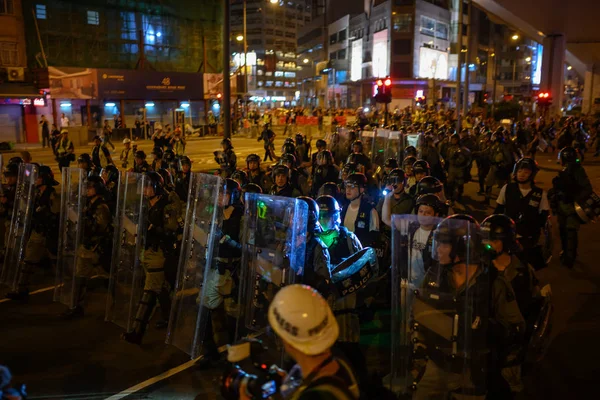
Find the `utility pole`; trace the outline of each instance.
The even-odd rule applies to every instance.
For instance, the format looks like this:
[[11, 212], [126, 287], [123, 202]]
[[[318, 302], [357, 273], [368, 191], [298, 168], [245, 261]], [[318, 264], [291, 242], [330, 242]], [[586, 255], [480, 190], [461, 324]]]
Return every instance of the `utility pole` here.
[[458, 0], [459, 5], [458, 26], [457, 44], [458, 52], [457, 80], [457, 86], [456, 90], [457, 94], [456, 109], [456, 118], [457, 118], [455, 130], [460, 133], [461, 119], [461, 100], [462, 78], [462, 41], [463, 19], [463, 0]]
[[243, 36], [244, 58], [244, 97], [243, 95], [244, 103], [244, 109], [245, 113], [244, 117], [247, 118], [248, 116], [248, 80], [247, 57], [247, 53], [248, 49], [247, 44], [247, 0], [243, 0]]
[[469, 65], [471, 58], [471, 22], [472, 0], [468, 0], [467, 31], [467, 38], [465, 66], [465, 86], [463, 102], [463, 107], [464, 113], [467, 113], [469, 109], [469, 90], [470, 82]]
[[231, 134], [231, 103], [230, 70], [230, 11], [231, 5], [229, 0], [223, 2], [223, 30], [222, 41], [223, 51], [222, 55], [223, 69], [223, 91], [221, 112], [223, 124], [223, 138], [230, 138]]

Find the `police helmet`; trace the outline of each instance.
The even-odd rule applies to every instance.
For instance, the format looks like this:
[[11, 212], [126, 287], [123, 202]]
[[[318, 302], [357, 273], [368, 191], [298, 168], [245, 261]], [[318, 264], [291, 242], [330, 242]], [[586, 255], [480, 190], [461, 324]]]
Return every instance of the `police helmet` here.
[[[437, 226], [433, 234], [432, 252], [433, 258], [440, 262], [440, 264], [451, 266], [462, 263], [470, 265], [481, 263], [482, 243], [482, 237], [479, 225], [473, 217], [465, 214], [457, 214], [448, 217], [441, 221]], [[438, 251], [440, 244], [450, 245], [451, 249], [447, 257], [441, 257]]]
[[163, 156], [162, 157], [165, 161], [170, 162], [174, 160], [175, 160], [176, 156], [173, 150], [168, 149], [163, 152]]
[[289, 137], [284, 140], [284, 144], [294, 144], [294, 140], [290, 137]]
[[411, 146], [406, 147], [404, 151], [404, 155], [405, 159], [408, 157], [414, 157], [416, 161], [417, 151], [417, 150], [414, 146], [410, 145]]
[[327, 150], [322, 150], [317, 153], [317, 161], [325, 161], [327, 165], [329, 165], [333, 164], [334, 160], [331, 151]]
[[297, 165], [296, 164], [296, 158], [294, 154], [290, 153], [286, 153], [282, 155], [280, 159], [280, 163], [283, 165], [287, 165], [290, 164], [293, 166]]
[[416, 199], [415, 208], [416, 212], [418, 213], [419, 208], [422, 204], [433, 208], [436, 214], [440, 214], [442, 209], [442, 203], [436, 195], [432, 194], [425, 194], [420, 196]]
[[272, 179], [275, 180], [275, 177], [279, 175], [285, 175], [288, 179], [289, 181], [290, 175], [290, 168], [285, 165], [275, 165], [277, 166], [273, 167], [271, 175], [272, 175]]
[[304, 136], [300, 133], [296, 133], [295, 137], [295, 141], [296, 145], [298, 145], [303, 144], [304, 138]]
[[259, 155], [254, 153], [249, 155], [246, 158], [246, 162], [248, 169], [249, 167], [250, 162], [257, 162], [260, 167], [260, 165], [261, 159]]
[[154, 195], [157, 196], [164, 194], [164, 180], [162, 176], [157, 172], [153, 171], [149, 171], [145, 173], [146, 177], [145, 182], [145, 187], [152, 187], [154, 191]]
[[570, 146], [567, 146], [560, 150], [559, 154], [559, 158], [562, 166], [573, 165], [577, 164], [580, 162], [579, 155], [576, 149]]
[[226, 145], [228, 149], [233, 149], [233, 147], [231, 139], [227, 138], [225, 138], [221, 141], [221, 145]]
[[[481, 224], [482, 239], [485, 241], [501, 240], [503, 247], [503, 252], [512, 253], [518, 250], [516, 226], [515, 222], [510, 218], [503, 214], [493, 214], [484, 219]], [[501, 254], [494, 251], [488, 243], [484, 247], [484, 251], [490, 255], [490, 259], [494, 259]]]
[[352, 148], [353, 150], [355, 146], [359, 146], [359, 152], [363, 152], [363, 144], [361, 140], [355, 140], [352, 144]]
[[24, 163], [24, 160], [20, 157], [19, 156], [15, 156], [10, 158], [8, 164], [19, 164]]
[[7, 177], [17, 177], [19, 172], [19, 164], [15, 163], [9, 163], [4, 169], [3, 174]]
[[107, 177], [103, 179], [106, 180], [104, 181], [110, 183], [114, 182], [118, 182], [119, 178], [119, 173], [118, 169], [114, 165], [110, 164], [104, 167], [101, 171], [101, 176], [105, 175]]
[[418, 195], [439, 193], [443, 190], [443, 186], [441, 182], [437, 178], [430, 176], [426, 176], [421, 179], [417, 184], [416, 194]]
[[157, 158], [162, 159], [164, 154], [163, 149], [159, 147], [154, 147], [151, 153], [151, 154], [156, 156]]
[[244, 186], [243, 191], [246, 193], [257, 193], [262, 194], [263, 192], [262, 188], [258, 185], [254, 183], [249, 183]]
[[316, 142], [316, 145], [317, 149], [323, 148], [323, 149], [327, 147], [327, 143], [326, 141], [322, 139], [318, 139]]
[[89, 176], [86, 183], [88, 188], [92, 187], [95, 191], [95, 195], [102, 196], [104, 195], [106, 191], [106, 187], [105, 182], [103, 178], [99, 176]]
[[135, 152], [134, 158], [138, 158], [144, 160], [146, 159], [146, 155], [144, 151], [143, 150], [139, 150]]
[[284, 144], [282, 147], [282, 154], [295, 154], [296, 152], [296, 146], [292, 143], [284, 143]]
[[354, 185], [358, 186], [360, 188], [365, 188], [367, 185], [367, 179], [365, 175], [361, 173], [353, 173], [346, 178], [345, 183], [344, 181], [345, 186]]
[[56, 186], [59, 184], [54, 178], [54, 174], [52, 170], [52, 169], [48, 166], [43, 165], [38, 167], [38, 178], [42, 180], [42, 185], [51, 186]]
[[101, 142], [102, 140], [102, 138], [98, 135], [97, 135], [93, 137], [93, 142], [95, 142], [97, 140]]
[[413, 163], [412, 167], [414, 175], [415, 174], [425, 174], [426, 176], [430, 175], [430, 167], [427, 161], [423, 160], [418, 160]]
[[407, 156], [403, 161], [402, 167], [406, 170], [412, 170], [412, 168], [413, 164], [417, 161], [417, 158], [414, 156]]
[[[514, 180], [518, 182], [517, 177], [517, 172], [521, 169], [527, 169], [531, 171], [531, 174], [527, 181], [532, 182], [536, 175], [539, 170], [539, 167], [536, 161], [532, 158], [528, 157], [525, 157], [518, 160], [513, 169], [513, 176]], [[520, 183], [525, 183], [524, 181]]]
[[192, 162], [188, 156], [181, 156], [179, 159], [180, 164], [183, 165], [190, 165], [190, 167]]
[[78, 163], [87, 163], [89, 167], [90, 166], [93, 164], [91, 156], [88, 153], [84, 153], [80, 155], [77, 160]]
[[403, 170], [399, 168], [396, 168], [391, 171], [390, 172], [387, 177], [386, 182], [387, 185], [396, 185], [401, 184], [405, 185], [407, 180], [407, 176], [404, 170]]
[[231, 178], [232, 179], [238, 182], [242, 187], [246, 185], [248, 182], [248, 176], [245, 171], [241, 170], [238, 169], [232, 173]]
[[237, 204], [241, 202], [241, 196], [242, 192], [240, 184], [236, 181], [230, 178], [226, 178], [224, 184], [224, 193], [229, 194], [230, 198], [229, 205]]
[[395, 158], [389, 158], [385, 161], [384, 166], [385, 168], [394, 169], [399, 167], [398, 162]]
[[460, 143], [460, 137], [458, 133], [453, 133], [450, 137], [450, 141], [456, 140], [459, 145]]
[[157, 172], [160, 174], [163, 179], [163, 183], [168, 187], [173, 187], [174, 183], [172, 176], [169, 170], [164, 168], [160, 168]]
[[333, 196], [327, 195], [322, 195], [317, 198], [317, 203], [319, 207], [320, 213], [320, 217], [323, 216], [327, 218], [334, 218], [337, 225], [341, 225], [341, 208], [337, 200]]
[[319, 223], [319, 218], [320, 210], [318, 205], [316, 201], [310, 197], [306, 196], [301, 196], [296, 199], [305, 202], [308, 206], [308, 217], [307, 230], [313, 232], [321, 232], [321, 227]]
[[352, 174], [353, 174], [359, 171], [359, 167], [357, 163], [353, 162], [347, 162], [343, 167], [341, 172], [349, 175]]
[[340, 194], [339, 186], [334, 182], [326, 182], [319, 188], [318, 193], [318, 197], [322, 196], [327, 195], [334, 197], [334, 198], [338, 198]]

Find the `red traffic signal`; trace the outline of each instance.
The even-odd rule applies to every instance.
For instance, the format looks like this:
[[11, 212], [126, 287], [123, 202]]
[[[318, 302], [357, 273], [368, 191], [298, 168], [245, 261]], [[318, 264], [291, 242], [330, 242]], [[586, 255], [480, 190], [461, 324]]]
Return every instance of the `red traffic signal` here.
[[390, 78], [386, 78], [386, 80], [384, 82], [385, 86], [391, 86], [392, 82]]
[[380, 87], [383, 86], [383, 81], [380, 79], [379, 78], [376, 82], [376, 85]]
[[219, 99], [223, 96], [221, 95], [223, 94], [219, 93], [215, 96]]
[[546, 99], [550, 97], [550, 94], [547, 92], [540, 92], [538, 95], [538, 99]]

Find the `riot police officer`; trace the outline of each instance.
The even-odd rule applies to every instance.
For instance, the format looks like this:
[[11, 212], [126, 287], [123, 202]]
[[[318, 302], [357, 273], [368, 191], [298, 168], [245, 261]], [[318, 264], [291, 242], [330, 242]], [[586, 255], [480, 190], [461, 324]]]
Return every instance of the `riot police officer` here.
[[491, 140], [492, 144], [489, 150], [488, 155], [491, 165], [485, 181], [486, 186], [484, 203], [489, 204], [491, 197], [492, 187], [496, 184], [503, 184], [509, 179], [511, 170], [514, 166], [515, 158], [511, 144], [507, 143], [501, 127], [492, 136]]
[[191, 175], [191, 160], [186, 156], [182, 156], [178, 162], [180, 165], [180, 171], [176, 173], [175, 184], [175, 190], [179, 197], [183, 202], [187, 203], [188, 197], [188, 193]]
[[153, 162], [152, 160], [151, 168], [153, 171], [157, 171], [162, 168], [167, 168], [169, 167], [167, 161], [163, 159], [164, 153], [163, 149], [159, 147], [154, 147], [151, 153], [153, 157]]
[[313, 169], [312, 178], [312, 183], [310, 193], [311, 197], [315, 198], [320, 187], [325, 183], [335, 181], [339, 175], [339, 171], [334, 164], [333, 156], [329, 150], [323, 150], [318, 153], [317, 158], [317, 167]]
[[545, 267], [546, 261], [538, 244], [542, 230], [545, 226], [549, 216], [550, 208], [546, 192], [535, 184], [535, 177], [540, 168], [532, 158], [522, 158], [514, 165], [513, 176], [514, 182], [504, 185], [499, 194], [495, 214], [504, 214], [516, 222], [516, 233], [523, 248], [523, 258], [537, 270]]
[[144, 335], [158, 298], [161, 304], [162, 321], [159, 321], [161, 327], [165, 325], [170, 311], [170, 301], [168, 285], [165, 276], [165, 263], [167, 255], [175, 248], [175, 240], [176, 234], [180, 229], [181, 216], [167, 210], [169, 203], [168, 195], [164, 190], [162, 177], [155, 171], [146, 172], [147, 177], [144, 189], [144, 197], [147, 202], [148, 212], [145, 236], [145, 248], [141, 261], [145, 274], [144, 291], [138, 307], [132, 330], [124, 334], [123, 338], [130, 343], [141, 344]]
[[262, 192], [266, 192], [271, 186], [271, 181], [267, 173], [263, 171], [260, 167], [261, 157], [257, 154], [252, 153], [246, 157], [246, 161], [248, 180], [249, 183], [253, 183], [261, 187]]
[[330, 258], [327, 246], [320, 237], [323, 231], [322, 227], [319, 221], [320, 209], [316, 201], [309, 197], [301, 196], [297, 198], [308, 205], [307, 237], [306, 241], [305, 260], [305, 264], [303, 274], [303, 283], [309, 285], [317, 290], [326, 297], [329, 293], [329, 285], [331, 280], [330, 271]]
[[147, 162], [146, 159], [146, 155], [144, 151], [140, 150], [138, 150], [137, 152], [136, 150], [134, 157], [134, 161], [133, 172], [140, 173], [145, 173], [152, 170], [150, 166]]
[[347, 163], [351, 162], [355, 162], [355, 163], [364, 167], [363, 173], [368, 174], [372, 172], [372, 165], [371, 161], [369, 157], [363, 153], [363, 144], [361, 140], [357, 140], [352, 143], [352, 153], [348, 156]]
[[349, 176], [344, 182], [346, 198], [348, 202], [342, 210], [341, 216], [342, 224], [350, 231], [354, 233], [363, 244], [369, 246], [377, 241], [379, 237], [379, 215], [373, 204], [366, 195], [367, 179], [365, 175], [360, 173], [356, 173]]
[[287, 166], [283, 165], [278, 165], [273, 168], [272, 173], [272, 178], [274, 183], [270, 190], [270, 194], [273, 195], [291, 197], [298, 197], [302, 195], [299, 190], [292, 186], [290, 182], [291, 175], [290, 170]]
[[36, 183], [36, 190], [33, 207], [33, 214], [31, 220], [31, 231], [26, 245], [24, 257], [22, 265], [18, 266], [19, 270], [19, 275], [17, 278], [18, 286], [16, 291], [12, 291], [7, 294], [7, 297], [14, 300], [26, 300], [29, 295], [29, 279], [35, 267], [39, 265], [44, 261], [55, 255], [57, 251], [57, 242], [58, 218], [60, 211], [60, 196], [56, 192], [55, 187], [59, 184], [54, 178], [51, 168], [47, 166], [40, 166], [38, 172]]
[[114, 215], [116, 210], [116, 204], [118, 196], [119, 174], [118, 169], [113, 165], [108, 165], [102, 169], [100, 175], [104, 181], [105, 185], [105, 193], [104, 198], [111, 212], [111, 215]]
[[464, 189], [464, 184], [470, 181], [469, 167], [471, 164], [471, 160], [470, 151], [465, 147], [461, 145], [459, 134], [452, 134], [450, 141], [450, 145], [447, 151], [448, 169], [447, 184], [447, 193], [451, 202], [455, 200], [461, 202]]
[[441, 203], [440, 208], [440, 216], [445, 217], [454, 214], [454, 211], [445, 197], [443, 184], [436, 177], [428, 176], [421, 179], [417, 185], [416, 194], [417, 197], [426, 194], [433, 194], [437, 196]]
[[431, 170], [429, 164], [424, 160], [418, 160], [413, 164], [412, 168], [415, 179], [416, 184], [409, 188], [409, 194], [415, 198], [417, 188], [417, 184], [425, 177], [431, 175]]
[[231, 140], [232, 139], [226, 138], [221, 141], [222, 151], [214, 151], [215, 161], [220, 165], [220, 175], [225, 178], [230, 177], [232, 173], [236, 170], [237, 166], [237, 157], [235, 154]]
[[405, 173], [406, 177], [405, 189], [408, 190], [414, 185], [418, 183], [414, 175], [413, 166], [417, 159], [415, 156], [410, 155], [405, 157], [402, 163], [402, 168]]
[[75, 307], [67, 310], [61, 317], [68, 319], [80, 318], [84, 316], [84, 305], [87, 289], [87, 282], [92, 276], [100, 274], [109, 274], [112, 254], [112, 216], [109, 208], [104, 198], [106, 191], [104, 180], [98, 176], [87, 177], [86, 202], [83, 212], [83, 222], [82, 227], [84, 231], [82, 235], [82, 242], [77, 250], [77, 258], [75, 276]]
[[379, 166], [374, 175], [378, 182], [380, 190], [384, 189], [387, 183], [387, 177], [393, 169], [399, 168], [398, 161], [394, 158], [388, 158], [384, 163], [383, 168]]
[[85, 175], [88, 176], [97, 175], [97, 166], [93, 164], [92, 158], [89, 154], [85, 153], [83, 153], [77, 158], [78, 166], [81, 169], [85, 171]]
[[563, 169], [552, 181], [553, 186], [549, 194], [549, 198], [553, 213], [557, 216], [562, 250], [560, 257], [561, 264], [569, 268], [573, 267], [577, 256], [578, 238], [578, 231], [582, 221], [578, 215], [575, 206], [576, 202], [583, 203], [593, 192], [590, 181], [581, 163], [577, 150], [572, 147], [565, 147], [560, 151], [559, 156]]
[[[292, 153], [283, 153], [279, 161], [279, 165], [283, 165], [288, 167], [290, 171], [290, 184], [301, 193], [303, 193], [303, 186], [305, 186], [301, 183], [306, 181], [306, 178], [308, 178], [308, 174], [302, 169], [298, 169], [296, 166], [296, 156]], [[301, 181], [303, 177], [302, 182]]]
[[0, 220], [5, 230], [4, 234], [0, 239], [2, 243], [1, 251], [4, 258], [4, 253], [7, 242], [7, 237], [9, 236], [10, 226], [12, 219], [14, 205], [19, 171], [19, 162], [9, 162], [8, 164], [4, 169], [3, 174], [5, 179], [2, 185], [2, 190], [0, 194]]
[[[381, 211], [382, 219], [387, 228], [391, 226], [391, 216], [394, 214], [410, 214], [414, 207], [414, 198], [404, 189], [407, 181], [407, 177], [404, 171], [400, 168], [391, 171], [388, 177], [386, 188], [390, 192], [384, 196], [380, 201], [378, 207]], [[391, 235], [390, 229], [386, 229], [387, 232]]]

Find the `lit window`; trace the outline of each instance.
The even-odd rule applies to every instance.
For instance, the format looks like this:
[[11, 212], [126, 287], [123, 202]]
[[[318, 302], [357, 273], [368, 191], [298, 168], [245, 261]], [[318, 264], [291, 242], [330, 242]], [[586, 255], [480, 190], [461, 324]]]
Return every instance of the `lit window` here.
[[421, 22], [420, 33], [431, 36], [434, 36], [435, 31], [436, 21], [433, 19], [425, 16], [421, 16]]
[[36, 18], [39, 19], [47, 19], [47, 14], [46, 5], [41, 4], [37, 4], [36, 7]]
[[13, 15], [14, 13], [14, 9], [13, 0], [0, 0], [0, 14], [9, 15]]
[[99, 25], [99, 13], [98, 11], [94, 11], [88, 10], [87, 13], [87, 23], [90, 25]]
[[403, 33], [410, 32], [412, 27], [412, 14], [399, 14], [394, 16], [392, 21], [393, 25], [393, 30], [396, 32]]
[[435, 37], [440, 39], [447, 40], [448, 40], [448, 36], [449, 30], [448, 24], [437, 21], [436, 22], [436, 26]]

